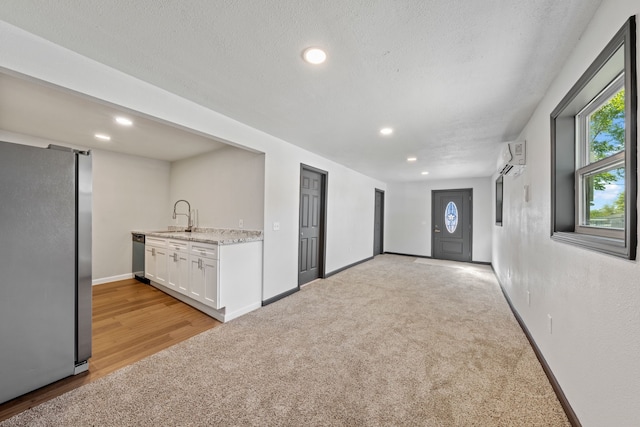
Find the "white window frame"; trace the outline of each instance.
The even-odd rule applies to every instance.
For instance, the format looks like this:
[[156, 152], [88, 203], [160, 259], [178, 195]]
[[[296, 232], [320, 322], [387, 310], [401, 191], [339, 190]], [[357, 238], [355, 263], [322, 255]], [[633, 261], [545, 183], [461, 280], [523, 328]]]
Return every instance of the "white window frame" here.
[[608, 170], [625, 167], [626, 148], [612, 155], [594, 162], [590, 161], [589, 132], [589, 117], [604, 105], [621, 90], [625, 88], [624, 72], [622, 72], [601, 92], [575, 116], [576, 128], [576, 150], [577, 156], [576, 160], [575, 183], [576, 187], [575, 232], [619, 239], [624, 239], [625, 229], [613, 229], [589, 225], [585, 225], [586, 219], [586, 198], [584, 186], [585, 178]]

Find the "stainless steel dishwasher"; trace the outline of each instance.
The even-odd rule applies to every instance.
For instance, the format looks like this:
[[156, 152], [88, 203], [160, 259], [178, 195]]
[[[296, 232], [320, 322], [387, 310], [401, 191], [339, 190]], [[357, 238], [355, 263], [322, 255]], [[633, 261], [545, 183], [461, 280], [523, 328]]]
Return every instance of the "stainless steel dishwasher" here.
[[145, 235], [138, 233], [132, 233], [132, 240], [133, 244], [132, 251], [132, 270], [134, 278], [141, 282], [148, 284], [150, 283], [149, 279], [145, 278]]

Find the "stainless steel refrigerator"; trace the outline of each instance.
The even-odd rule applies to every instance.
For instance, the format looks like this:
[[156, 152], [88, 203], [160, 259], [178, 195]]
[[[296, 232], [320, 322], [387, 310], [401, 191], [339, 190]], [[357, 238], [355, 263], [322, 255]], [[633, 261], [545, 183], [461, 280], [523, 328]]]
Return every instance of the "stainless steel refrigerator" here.
[[91, 349], [91, 212], [92, 186], [90, 153], [53, 146], [43, 148], [0, 142], [0, 404], [11, 399], [61, 379], [87, 370]]

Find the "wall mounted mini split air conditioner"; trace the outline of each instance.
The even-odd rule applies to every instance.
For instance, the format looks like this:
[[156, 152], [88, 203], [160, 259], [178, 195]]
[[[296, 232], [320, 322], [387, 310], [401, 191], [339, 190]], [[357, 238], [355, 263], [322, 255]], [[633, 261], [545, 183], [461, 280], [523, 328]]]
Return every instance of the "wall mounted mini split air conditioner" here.
[[513, 142], [505, 144], [499, 155], [497, 166], [497, 170], [501, 175], [512, 176], [519, 176], [523, 171], [526, 164], [526, 141], [520, 142]]

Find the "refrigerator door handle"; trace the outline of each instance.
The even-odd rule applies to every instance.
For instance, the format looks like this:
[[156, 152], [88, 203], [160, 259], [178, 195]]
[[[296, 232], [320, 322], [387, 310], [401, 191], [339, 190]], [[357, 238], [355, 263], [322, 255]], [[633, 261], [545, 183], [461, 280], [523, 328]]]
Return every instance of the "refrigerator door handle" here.
[[75, 151], [76, 161], [76, 195], [77, 199], [76, 214], [76, 258], [77, 262], [76, 305], [76, 365], [82, 364], [92, 356], [92, 337], [91, 333], [92, 323], [92, 160], [91, 153]]

